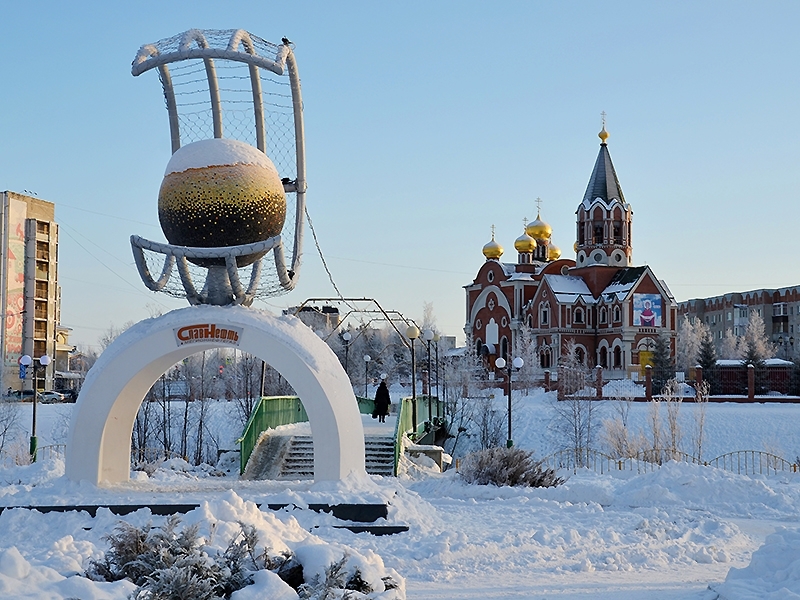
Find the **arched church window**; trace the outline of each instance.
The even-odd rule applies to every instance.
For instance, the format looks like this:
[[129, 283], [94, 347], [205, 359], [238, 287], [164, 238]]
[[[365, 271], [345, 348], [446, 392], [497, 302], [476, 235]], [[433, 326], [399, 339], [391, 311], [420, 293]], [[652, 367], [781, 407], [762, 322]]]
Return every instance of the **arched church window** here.
[[602, 347], [600, 350], [599, 363], [602, 368], [608, 368], [608, 353], [606, 348]]
[[585, 362], [585, 352], [583, 348], [579, 346], [575, 348], [575, 357], [578, 363], [580, 364], [584, 364]]
[[501, 340], [500, 348], [501, 346], [501, 351], [500, 355], [506, 360], [508, 359], [508, 340], [505, 336]]
[[619, 306], [615, 306], [613, 310], [613, 318], [614, 322], [620, 322], [621, 320], [621, 312]]
[[551, 368], [551, 356], [550, 351], [547, 347], [540, 352], [540, 366], [543, 368]]
[[622, 238], [622, 228], [621, 223], [617, 222], [613, 223], [613, 228], [614, 244], [620, 245], [623, 243]]
[[622, 350], [620, 346], [616, 346], [613, 351], [613, 364], [614, 368], [622, 368]]
[[579, 308], [576, 308], [574, 312], [574, 322], [577, 323], [584, 323], [584, 314], [583, 309]]
[[603, 229], [602, 225], [595, 224], [593, 231], [593, 244], [603, 244]]
[[601, 324], [603, 324], [607, 323], [607, 310], [605, 307], [601, 307], [600, 312], [599, 319]]

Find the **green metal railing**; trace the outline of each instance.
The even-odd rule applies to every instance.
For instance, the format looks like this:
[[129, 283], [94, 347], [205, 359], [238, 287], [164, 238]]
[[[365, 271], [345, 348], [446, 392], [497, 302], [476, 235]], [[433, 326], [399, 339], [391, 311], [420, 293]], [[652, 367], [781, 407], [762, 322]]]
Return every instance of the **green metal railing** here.
[[412, 398], [403, 398], [400, 403], [394, 435], [395, 443], [395, 457], [394, 472], [396, 476], [402, 445], [401, 441], [404, 435], [409, 435], [412, 439], [417, 440], [427, 432], [425, 425], [429, 420], [429, 416], [436, 420], [444, 420], [444, 402], [435, 397], [429, 396], [417, 396], [416, 401], [416, 412], [417, 422], [413, 423], [413, 403]]
[[[299, 398], [295, 396], [279, 396], [275, 397], [262, 397], [251, 414], [241, 436], [236, 442], [240, 447], [240, 474], [244, 472], [247, 463], [262, 433], [268, 429], [290, 424], [308, 421], [308, 416]], [[368, 398], [356, 397], [360, 414], [371, 414], [374, 409], [374, 400]]]

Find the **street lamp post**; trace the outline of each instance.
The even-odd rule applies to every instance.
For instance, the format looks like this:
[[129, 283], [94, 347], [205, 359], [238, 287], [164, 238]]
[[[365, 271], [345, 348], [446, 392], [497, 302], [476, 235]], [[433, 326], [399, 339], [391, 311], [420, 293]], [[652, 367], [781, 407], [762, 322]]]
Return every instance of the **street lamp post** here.
[[350, 342], [352, 338], [352, 334], [348, 331], [346, 331], [342, 334], [342, 338], [344, 342], [345, 350], [345, 370], [349, 378], [348, 363]]
[[431, 342], [434, 337], [434, 332], [430, 329], [426, 329], [423, 334], [423, 337], [427, 345], [427, 361], [428, 365], [427, 372], [428, 408], [428, 421], [429, 425], [432, 425], [432, 402], [431, 379]]
[[435, 362], [436, 384], [437, 410], [437, 418], [441, 417], [440, 412], [440, 407], [441, 403], [439, 383], [439, 345], [440, 335], [436, 332], [433, 339], [435, 346]]
[[412, 395], [412, 411], [413, 433], [416, 434], [417, 424], [416, 393], [416, 373], [415, 350], [415, 340], [419, 337], [420, 333], [419, 329], [414, 324], [407, 326], [406, 335], [410, 342], [411, 356], [411, 373]]
[[29, 449], [32, 463], [36, 461], [36, 457], [38, 446], [38, 439], [36, 435], [37, 408], [38, 382], [38, 368], [46, 369], [52, 360], [46, 353], [38, 358], [38, 366], [34, 361], [31, 356], [26, 354], [20, 357], [19, 363], [27, 367], [32, 366], [33, 370], [33, 393], [32, 426]]
[[507, 447], [510, 448], [513, 446], [512, 431], [512, 407], [511, 403], [512, 395], [512, 375], [513, 369], [519, 370], [524, 364], [524, 360], [520, 357], [515, 357], [512, 361], [508, 363], [502, 357], [498, 357], [495, 361], [495, 366], [500, 369], [506, 371], [507, 379], [507, 390], [508, 404], [507, 408], [508, 420], [508, 428]]
[[369, 354], [365, 354], [363, 358], [365, 366], [365, 392], [364, 397], [368, 399], [368, 365], [371, 360], [371, 356]]

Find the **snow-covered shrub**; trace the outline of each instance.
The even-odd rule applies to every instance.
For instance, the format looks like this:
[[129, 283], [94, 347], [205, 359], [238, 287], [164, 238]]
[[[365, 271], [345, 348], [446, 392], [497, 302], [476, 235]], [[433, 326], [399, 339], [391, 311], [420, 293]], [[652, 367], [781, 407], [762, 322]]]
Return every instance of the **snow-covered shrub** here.
[[[345, 553], [341, 558], [330, 565], [325, 569], [324, 578], [316, 574], [311, 582], [300, 585], [297, 590], [300, 600], [354, 600], [365, 597], [375, 591], [372, 586], [363, 578], [361, 570], [357, 567], [353, 568], [349, 563], [351, 558]], [[382, 578], [385, 591], [397, 589], [398, 585], [390, 576], [386, 576]]]
[[176, 530], [181, 520], [176, 516], [171, 516], [162, 527], [153, 527], [149, 524], [140, 528], [121, 522], [107, 538], [111, 547], [102, 560], [91, 562], [86, 574], [89, 578], [99, 581], [115, 581], [129, 579], [140, 587], [134, 598], [144, 600], [170, 600], [174, 598], [191, 598], [195, 600], [210, 600], [222, 597], [229, 597], [231, 593], [252, 583], [251, 574], [255, 570], [277, 566], [265, 553], [261, 556], [256, 555], [257, 536], [255, 528], [243, 525], [240, 535], [233, 538], [223, 554], [209, 555], [200, 546], [197, 524], [186, 527], [181, 531]]
[[[277, 555], [271, 555], [266, 547], [258, 554], [259, 541], [256, 527], [240, 523], [241, 531], [231, 539], [224, 551], [220, 548], [211, 551], [199, 533], [199, 524], [188, 526], [179, 531], [180, 518], [172, 515], [161, 528], [148, 525], [137, 527], [121, 522], [107, 538], [111, 546], [101, 560], [91, 561], [86, 576], [96, 581], [118, 581], [127, 578], [139, 587], [131, 596], [131, 600], [217, 600], [231, 597], [236, 592], [262, 579], [258, 572], [268, 570], [305, 600], [364, 599], [376, 592], [383, 598], [401, 599], [406, 597], [401, 585], [393, 579], [394, 571], [373, 572], [361, 555], [346, 553], [323, 570], [323, 565], [339, 554], [318, 543], [310, 547], [328, 552], [326, 561], [319, 564], [311, 581], [306, 583], [303, 565], [298, 555], [288, 549]], [[390, 590], [396, 590], [397, 594], [383, 595]], [[315, 563], [312, 552], [311, 565]]]
[[461, 477], [468, 483], [483, 485], [491, 484], [501, 486], [555, 487], [565, 481], [557, 476], [553, 469], [543, 467], [543, 462], [533, 460], [531, 452], [516, 448], [504, 448], [500, 447], [487, 449], [472, 453], [466, 456], [459, 470]]

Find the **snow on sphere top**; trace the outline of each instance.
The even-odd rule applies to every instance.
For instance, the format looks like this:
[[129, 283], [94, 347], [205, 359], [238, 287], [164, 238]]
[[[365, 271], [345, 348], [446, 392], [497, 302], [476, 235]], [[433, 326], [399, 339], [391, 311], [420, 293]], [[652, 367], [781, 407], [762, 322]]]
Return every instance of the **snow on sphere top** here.
[[277, 173], [275, 166], [267, 155], [251, 145], [238, 140], [213, 138], [191, 143], [181, 147], [172, 155], [166, 167], [165, 176], [174, 173], [179, 173], [192, 168], [203, 168], [213, 166], [230, 166], [240, 164], [256, 165]]

